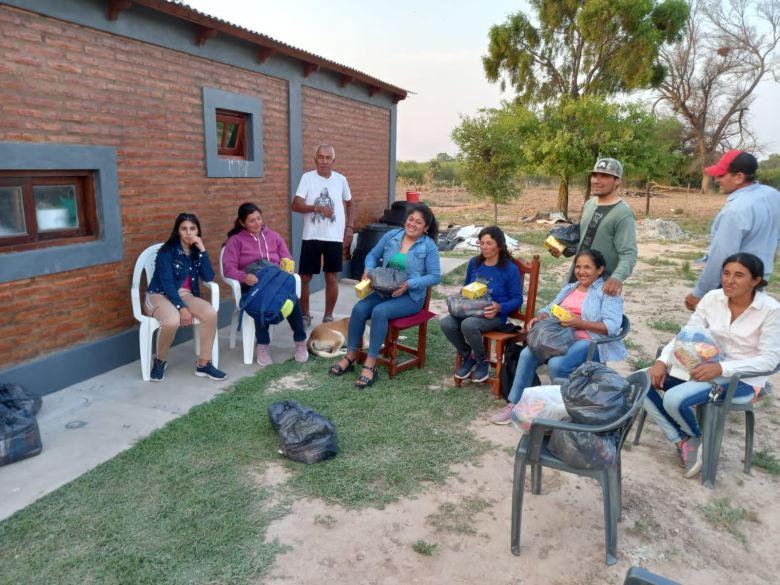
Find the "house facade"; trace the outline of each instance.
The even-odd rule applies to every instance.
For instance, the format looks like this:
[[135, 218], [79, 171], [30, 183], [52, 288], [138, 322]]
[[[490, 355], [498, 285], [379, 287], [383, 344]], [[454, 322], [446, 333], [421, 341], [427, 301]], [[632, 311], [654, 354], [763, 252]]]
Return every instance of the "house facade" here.
[[[313, 168], [313, 150], [318, 143], [332, 142], [338, 155], [334, 168], [348, 177], [357, 209], [356, 229], [375, 220], [394, 198], [397, 104], [407, 92], [373, 77], [191, 9], [185, 4], [163, 0], [0, 0], [0, 312], [0, 381], [23, 383], [41, 395], [138, 359], [137, 330], [130, 303], [130, 286], [135, 259], [149, 244], [166, 240], [176, 215], [185, 210], [199, 216], [207, 249], [218, 251], [232, 225], [238, 204], [252, 200], [262, 208], [265, 222], [284, 236], [297, 259], [300, 246], [301, 216], [290, 211], [290, 202], [302, 172]], [[230, 310], [223, 302], [222, 323], [229, 321]], [[226, 287], [221, 299], [230, 299]]]

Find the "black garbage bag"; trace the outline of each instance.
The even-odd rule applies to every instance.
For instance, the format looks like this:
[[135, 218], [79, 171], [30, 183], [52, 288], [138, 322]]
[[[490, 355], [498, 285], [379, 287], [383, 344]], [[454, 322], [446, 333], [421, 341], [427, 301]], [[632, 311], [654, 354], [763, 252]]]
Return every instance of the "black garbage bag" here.
[[575, 336], [574, 329], [561, 326], [560, 321], [552, 316], [535, 323], [528, 333], [527, 340], [527, 344], [535, 356], [541, 361], [545, 362], [552, 357], [565, 354], [575, 341]]
[[572, 467], [580, 469], [604, 469], [613, 463], [617, 455], [617, 433], [612, 432], [606, 433], [597, 433], [570, 431], [555, 429], [552, 434], [549, 444], [549, 450], [555, 455]]
[[493, 304], [492, 297], [488, 294], [476, 299], [468, 298], [461, 294], [454, 294], [448, 296], [446, 301], [449, 313], [456, 318], [463, 319], [475, 316], [484, 317], [484, 310]]
[[614, 370], [603, 364], [596, 362], [585, 362], [572, 372], [568, 379], [562, 384], [561, 391], [567, 411], [573, 422], [584, 424], [597, 425], [611, 424], [627, 413], [630, 408], [629, 395], [630, 384]]
[[337, 431], [335, 425], [323, 416], [293, 400], [285, 400], [271, 404], [268, 408], [268, 415], [272, 426], [279, 434], [280, 443], [279, 453], [292, 460], [309, 464], [319, 462], [335, 456], [338, 452]]
[[371, 270], [369, 275], [372, 285], [372, 290], [384, 298], [388, 298], [406, 282], [407, 278], [406, 272], [390, 268], [382, 267], [378, 267]]
[[37, 414], [40, 409], [42, 404], [42, 400], [40, 396], [35, 395], [22, 385], [7, 383], [2, 383], [0, 386], [0, 404], [4, 405], [13, 410], [21, 412], [29, 416], [33, 416]]
[[35, 416], [25, 416], [19, 411], [15, 411], [0, 403], [0, 466], [5, 465], [40, 454], [42, 447], [40, 432]]
[[566, 257], [570, 257], [576, 254], [577, 248], [579, 244], [580, 236], [580, 223], [574, 223], [572, 224], [563, 224], [554, 226], [548, 234], [552, 236], [566, 247], [562, 253]]

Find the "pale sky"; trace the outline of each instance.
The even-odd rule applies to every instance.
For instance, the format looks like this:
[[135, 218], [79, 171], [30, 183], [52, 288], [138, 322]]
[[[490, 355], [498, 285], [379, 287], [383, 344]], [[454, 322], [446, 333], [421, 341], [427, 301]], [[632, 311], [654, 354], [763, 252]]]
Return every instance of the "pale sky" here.
[[[397, 160], [428, 160], [440, 152], [457, 154], [457, 148], [450, 138], [451, 131], [459, 122], [459, 114], [474, 115], [480, 107], [497, 107], [502, 99], [511, 99], [512, 93], [501, 94], [497, 85], [486, 82], [480, 58], [486, 53], [489, 27], [504, 21], [507, 15], [523, 8], [526, 4], [521, 0], [489, 0], [479, 3], [469, 0], [396, 0], [392, 2], [369, 0], [330, 0], [323, 2], [302, 0], [183, 0], [193, 8], [366, 73], [381, 80], [409, 91], [409, 96], [398, 104]], [[776, 114], [780, 96], [780, 85], [772, 81], [764, 81], [750, 112], [752, 127], [767, 146], [764, 153], [780, 152], [780, 117]]]

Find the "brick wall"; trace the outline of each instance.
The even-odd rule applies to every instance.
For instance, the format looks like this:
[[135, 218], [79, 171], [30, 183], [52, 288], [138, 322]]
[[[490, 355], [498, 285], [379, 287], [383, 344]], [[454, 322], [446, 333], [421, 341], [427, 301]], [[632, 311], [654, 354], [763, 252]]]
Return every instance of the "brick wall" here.
[[303, 170], [314, 169], [314, 148], [321, 143], [333, 143], [337, 155], [334, 169], [347, 177], [356, 207], [356, 229], [376, 221], [388, 204], [388, 174], [390, 151], [390, 110], [366, 104], [310, 88], [304, 87], [303, 92]]
[[[133, 266], [138, 253], [148, 245], [167, 238], [177, 213], [187, 210], [199, 215], [207, 247], [215, 260], [239, 203], [251, 199], [263, 208], [265, 221], [289, 240], [289, 147], [287, 82], [7, 7], [0, 6], [0, 141], [48, 142], [115, 146], [117, 150], [119, 185], [125, 252], [122, 262], [0, 284], [0, 367], [16, 364], [72, 345], [105, 337], [134, 326], [129, 295]], [[263, 102], [265, 177], [258, 179], [206, 179], [205, 173], [201, 87], [205, 86], [262, 98]]]

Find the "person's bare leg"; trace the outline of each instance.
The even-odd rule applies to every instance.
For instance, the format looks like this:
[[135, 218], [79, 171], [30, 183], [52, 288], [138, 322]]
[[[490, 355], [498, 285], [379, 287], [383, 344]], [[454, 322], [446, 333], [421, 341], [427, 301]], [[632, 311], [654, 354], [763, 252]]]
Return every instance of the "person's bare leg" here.
[[300, 304], [302, 312], [305, 317], [310, 316], [309, 307], [310, 283], [312, 279], [312, 275], [300, 274], [301, 282], [301, 289]]
[[338, 285], [338, 273], [334, 272], [324, 272], [325, 280], [325, 307], [324, 318], [332, 318], [334, 309], [338, 298], [338, 294], [339, 290]]

